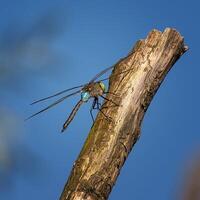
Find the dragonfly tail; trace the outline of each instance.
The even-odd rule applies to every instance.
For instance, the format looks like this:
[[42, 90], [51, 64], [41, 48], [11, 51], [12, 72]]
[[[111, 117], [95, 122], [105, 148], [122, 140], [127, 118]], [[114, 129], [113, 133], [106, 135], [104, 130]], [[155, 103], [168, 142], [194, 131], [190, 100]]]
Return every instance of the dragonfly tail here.
[[84, 101], [80, 100], [79, 101], [75, 106], [70, 114], [68, 118], [63, 125], [63, 127], [61, 131], [62, 132], [66, 131], [65, 130], [71, 122], [75, 116], [76, 114], [83, 102]]

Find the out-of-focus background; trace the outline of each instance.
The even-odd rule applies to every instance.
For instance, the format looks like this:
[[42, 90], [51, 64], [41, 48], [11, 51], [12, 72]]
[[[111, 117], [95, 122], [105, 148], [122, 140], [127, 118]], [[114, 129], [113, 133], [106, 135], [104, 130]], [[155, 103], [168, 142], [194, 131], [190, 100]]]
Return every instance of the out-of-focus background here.
[[146, 200], [147, 199], [159, 200], [180, 199], [189, 200], [198, 199], [199, 177], [200, 144], [199, 107], [200, 98], [199, 89], [200, 83], [199, 76], [200, 72], [199, 63], [199, 37], [200, 33], [199, 22], [200, 17], [198, 1], [184, 1], [178, 0], [160, 1], [156, 0], [124, 1], [109, 0], [105, 1], [94, 1], [34, 0], [21, 0], [17, 1], [1, 0], [0, 13], [0, 200], [44, 199], [53, 200], [58, 199], [75, 160], [92, 125], [92, 121], [89, 113], [90, 103], [83, 106], [64, 134], [59, 134], [63, 123], [80, 96], [73, 97], [45, 113], [24, 123], [26, 117], [49, 103], [39, 105], [29, 106], [32, 101], [70, 87], [85, 83], [101, 70], [112, 65], [129, 52], [138, 39], [145, 38], [149, 31], [155, 28], [163, 31], [167, 27], [175, 27], [185, 38], [185, 42], [190, 49], [175, 65], [168, 75], [155, 97], [147, 112], [143, 122], [141, 138], [135, 146], [126, 162], [110, 197], [111, 200], [130, 199]]

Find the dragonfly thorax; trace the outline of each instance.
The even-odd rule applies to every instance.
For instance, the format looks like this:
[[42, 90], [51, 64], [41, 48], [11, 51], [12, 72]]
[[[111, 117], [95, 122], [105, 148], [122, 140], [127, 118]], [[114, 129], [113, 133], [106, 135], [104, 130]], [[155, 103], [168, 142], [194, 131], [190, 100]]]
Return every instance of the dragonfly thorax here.
[[86, 102], [88, 101], [90, 97], [97, 97], [105, 93], [106, 92], [106, 88], [103, 82], [93, 82], [95, 83], [91, 83], [87, 85], [82, 89], [81, 96], [82, 101]]
[[99, 82], [99, 84], [101, 88], [103, 91], [104, 94], [106, 91], [106, 87], [104, 83], [103, 82]]

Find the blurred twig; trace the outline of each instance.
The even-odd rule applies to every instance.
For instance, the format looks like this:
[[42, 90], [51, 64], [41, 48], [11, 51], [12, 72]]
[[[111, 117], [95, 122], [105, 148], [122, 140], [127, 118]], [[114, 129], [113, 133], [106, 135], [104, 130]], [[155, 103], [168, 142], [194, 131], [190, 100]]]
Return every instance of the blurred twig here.
[[14, 87], [17, 82], [26, 77], [30, 75], [32, 77], [34, 72], [40, 71], [38, 72], [44, 71], [48, 69], [48, 74], [59, 62], [60, 56], [56, 50], [53, 45], [58, 37], [61, 35], [66, 28], [66, 11], [59, 8], [49, 9], [39, 17], [35, 17], [31, 23], [25, 23], [22, 25], [20, 21], [13, 21], [8, 23], [7, 27], [2, 28], [0, 32], [0, 80], [6, 81], [6, 84], [2, 84], [7, 86], [13, 82]]
[[181, 200], [199, 200], [200, 198], [200, 156], [198, 153], [198, 155], [193, 162], [188, 171], [186, 174], [186, 178], [184, 182], [184, 186], [182, 190], [181, 191]]

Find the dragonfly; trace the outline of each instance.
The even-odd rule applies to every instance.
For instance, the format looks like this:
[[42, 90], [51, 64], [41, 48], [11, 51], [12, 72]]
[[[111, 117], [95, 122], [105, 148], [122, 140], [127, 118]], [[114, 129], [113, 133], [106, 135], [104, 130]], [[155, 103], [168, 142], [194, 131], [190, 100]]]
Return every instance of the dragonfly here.
[[[105, 84], [102, 82], [109, 79], [109, 78], [102, 79], [97, 81], [97, 79], [101, 77], [103, 75], [110, 70], [114, 68], [114, 66], [111, 66], [107, 68], [98, 73], [95, 77], [91, 79], [88, 83], [73, 87], [56, 93], [47, 97], [43, 98], [42, 98], [31, 103], [30, 105], [33, 105], [47, 100], [56, 97], [73, 90], [77, 89], [77, 90], [60, 98], [48, 106], [37, 112], [25, 119], [25, 121], [30, 119], [44, 112], [62, 102], [66, 99], [77, 94], [81, 94], [81, 97], [69, 115], [69, 116], [65, 122], [64, 123], [61, 132], [64, 132], [69, 125], [71, 123], [82, 104], [87, 102], [90, 100], [89, 99], [93, 98], [93, 102], [90, 110], [90, 114], [92, 118], [92, 119], [94, 123], [93, 110], [95, 110], [96, 109], [100, 111], [106, 119], [110, 120], [110, 118], [104, 113], [102, 107], [101, 109], [101, 104], [99, 101], [99, 97], [103, 98], [105, 101], [109, 101], [113, 103], [116, 106], [120, 106], [111, 99], [105, 97], [105, 95], [110, 93], [110, 94], [115, 95], [114, 93], [107, 92]], [[125, 72], [120, 72], [122, 73], [115, 74], [118, 75]]]

